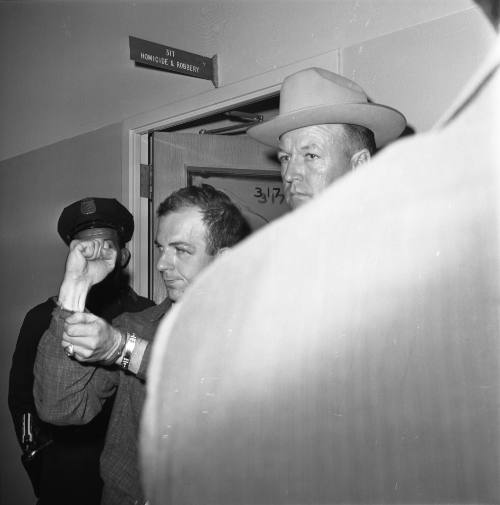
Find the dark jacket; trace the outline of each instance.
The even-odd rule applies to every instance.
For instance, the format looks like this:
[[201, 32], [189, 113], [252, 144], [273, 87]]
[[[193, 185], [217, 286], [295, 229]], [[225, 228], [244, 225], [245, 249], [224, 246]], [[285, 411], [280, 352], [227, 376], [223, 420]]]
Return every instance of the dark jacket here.
[[[39, 340], [49, 326], [52, 313], [55, 307], [55, 298], [51, 298], [28, 311], [21, 328], [12, 361], [9, 386], [9, 406], [18, 440], [23, 450], [23, 463], [30, 477], [36, 495], [40, 497], [40, 504], [80, 504], [91, 505], [100, 503], [102, 488], [102, 481], [99, 475], [99, 460], [112, 407], [112, 401], [108, 402], [99, 415], [86, 425], [80, 426], [55, 426], [41, 421], [37, 414], [33, 397], [33, 368]], [[105, 296], [105, 291], [97, 290], [89, 299], [88, 307], [91, 312], [108, 321], [125, 312], [138, 312], [155, 304], [151, 301], [138, 295], [128, 287], [124, 287], [114, 296]], [[32, 443], [23, 443], [23, 414], [31, 413], [33, 439]]]

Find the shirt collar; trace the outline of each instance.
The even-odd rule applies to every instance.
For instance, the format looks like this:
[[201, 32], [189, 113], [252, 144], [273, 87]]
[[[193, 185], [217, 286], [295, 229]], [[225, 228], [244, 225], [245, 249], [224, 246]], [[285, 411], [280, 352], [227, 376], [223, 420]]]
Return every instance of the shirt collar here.
[[165, 298], [161, 303], [156, 306], [151, 308], [150, 311], [150, 320], [154, 322], [160, 320], [164, 315], [170, 308], [172, 305], [171, 299]]

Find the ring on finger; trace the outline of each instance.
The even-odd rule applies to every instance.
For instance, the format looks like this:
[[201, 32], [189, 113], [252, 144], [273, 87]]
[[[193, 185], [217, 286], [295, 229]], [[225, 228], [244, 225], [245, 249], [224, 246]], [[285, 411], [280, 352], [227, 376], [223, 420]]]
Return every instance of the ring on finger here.
[[73, 357], [74, 355], [74, 348], [73, 344], [69, 344], [69, 345], [65, 347], [65, 352], [68, 357]]

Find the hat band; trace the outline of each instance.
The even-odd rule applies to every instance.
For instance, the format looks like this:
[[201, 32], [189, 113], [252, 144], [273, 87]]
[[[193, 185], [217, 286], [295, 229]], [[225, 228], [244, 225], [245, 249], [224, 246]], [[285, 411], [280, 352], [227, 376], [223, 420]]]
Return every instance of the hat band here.
[[72, 233], [73, 237], [80, 232], [87, 229], [102, 228], [109, 228], [114, 230], [119, 233], [120, 229], [113, 223], [102, 220], [95, 220], [91, 222], [87, 221], [78, 225], [74, 228]]

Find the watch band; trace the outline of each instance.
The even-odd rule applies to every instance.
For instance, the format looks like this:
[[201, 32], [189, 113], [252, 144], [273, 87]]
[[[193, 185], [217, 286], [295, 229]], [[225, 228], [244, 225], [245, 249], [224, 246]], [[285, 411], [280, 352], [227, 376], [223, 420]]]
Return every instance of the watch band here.
[[127, 371], [130, 363], [131, 358], [137, 339], [136, 334], [127, 332], [125, 347], [123, 357], [120, 366], [122, 370]]

